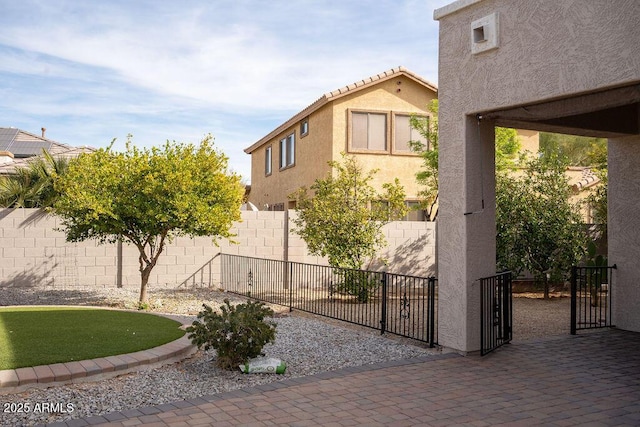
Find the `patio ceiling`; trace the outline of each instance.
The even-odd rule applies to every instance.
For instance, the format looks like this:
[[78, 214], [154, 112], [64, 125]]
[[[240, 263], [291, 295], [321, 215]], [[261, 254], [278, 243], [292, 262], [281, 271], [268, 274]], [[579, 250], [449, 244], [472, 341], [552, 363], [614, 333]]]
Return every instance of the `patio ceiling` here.
[[640, 134], [640, 83], [632, 85], [583, 94], [567, 98], [553, 100], [501, 110], [493, 111], [481, 114], [481, 118], [494, 120], [500, 126], [535, 130], [539, 131], [571, 134], [594, 137], [611, 138]]

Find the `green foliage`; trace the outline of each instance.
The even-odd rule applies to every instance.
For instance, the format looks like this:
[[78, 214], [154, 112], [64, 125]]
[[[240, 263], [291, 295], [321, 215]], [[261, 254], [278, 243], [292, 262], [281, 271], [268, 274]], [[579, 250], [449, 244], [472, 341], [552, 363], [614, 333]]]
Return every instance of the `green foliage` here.
[[604, 267], [608, 266], [608, 261], [607, 257], [597, 253], [597, 247], [595, 242], [590, 241], [587, 246], [587, 252], [586, 267]]
[[583, 229], [578, 208], [569, 202], [569, 186], [565, 174], [566, 160], [554, 152], [539, 158], [525, 160], [525, 173], [518, 176], [501, 173], [497, 174], [496, 203], [497, 241], [496, 243], [498, 268], [511, 270], [517, 274], [526, 269], [532, 273], [536, 280], [544, 284], [546, 298], [548, 297], [549, 281], [562, 281], [566, 279], [571, 267], [581, 258], [586, 244], [586, 234]]
[[68, 166], [68, 160], [64, 158], [54, 158], [44, 149], [42, 156], [31, 159], [25, 167], [18, 167], [12, 175], [0, 177], [0, 206], [15, 208], [47, 208], [52, 206], [59, 195], [54, 187], [54, 183], [57, 178], [65, 173]]
[[354, 296], [359, 303], [366, 303], [380, 286], [381, 284], [381, 279], [378, 273], [368, 271], [347, 269], [338, 271], [340, 278], [339, 282], [336, 286], [336, 292], [344, 294]]
[[587, 274], [586, 278], [587, 282], [587, 287], [591, 293], [590, 305], [596, 307], [600, 305], [600, 300], [602, 285], [608, 280], [608, 276], [606, 268], [608, 265], [608, 261], [607, 257], [597, 253], [597, 248], [595, 242], [590, 241], [587, 247], [587, 253], [586, 266], [591, 268], [587, 270]]
[[416, 173], [416, 180], [422, 187], [418, 194], [420, 201], [420, 208], [425, 210], [428, 220], [434, 220], [437, 216], [438, 190], [438, 99], [433, 99], [426, 109], [430, 112], [430, 117], [422, 117], [415, 115], [411, 117], [410, 122], [411, 126], [419, 132], [428, 142], [428, 146], [419, 141], [410, 141], [409, 144], [412, 150], [420, 155], [423, 160], [423, 166], [421, 170]]
[[405, 194], [397, 179], [392, 183], [384, 184], [384, 192], [378, 194], [370, 184], [375, 171], [364, 172], [353, 156], [348, 156], [343, 153], [343, 163], [329, 162], [336, 173], [324, 179], [317, 179], [310, 189], [315, 193], [311, 198], [306, 187], [289, 196], [297, 201], [298, 216], [292, 220], [297, 228], [293, 230], [304, 239], [308, 246], [310, 253], [320, 256], [326, 256], [331, 266], [345, 268], [360, 269], [367, 258], [371, 258], [385, 243], [381, 228], [387, 223], [403, 217], [406, 213]]
[[89, 154], [83, 154], [70, 162], [67, 172], [57, 181], [55, 188], [62, 194], [54, 206], [54, 213], [60, 216], [67, 240], [76, 242], [93, 239], [101, 243], [112, 243], [122, 239], [135, 245], [139, 252], [139, 269], [141, 273], [140, 303], [146, 301], [149, 276], [167, 242], [177, 236], [198, 236], [231, 237], [229, 230], [233, 222], [240, 219], [240, 206], [244, 192], [239, 176], [227, 171], [227, 157], [213, 148], [213, 138], [209, 135], [204, 138], [198, 147], [193, 145], [167, 142], [162, 148], [138, 149], [128, 140], [125, 152], [117, 153], [108, 148]]
[[607, 220], [608, 202], [607, 194], [608, 190], [608, 182], [607, 171], [606, 170], [596, 170], [595, 172], [601, 182], [587, 197], [585, 200], [591, 211], [593, 222], [599, 226], [603, 232], [606, 232], [608, 219]]
[[559, 152], [567, 158], [569, 166], [592, 166], [601, 163], [603, 156], [606, 164], [606, 154], [607, 140], [603, 138], [594, 138], [570, 135], [540, 132], [539, 145], [540, 152], [544, 155], [548, 153]]
[[495, 134], [496, 149], [495, 153], [496, 169], [499, 172], [504, 170], [513, 169], [517, 166], [518, 160], [518, 154], [521, 146], [516, 129], [509, 128], [495, 127]]
[[[425, 209], [428, 219], [433, 221], [437, 218], [438, 206], [438, 99], [431, 101], [428, 107], [430, 117], [411, 116], [411, 126], [415, 129], [428, 141], [428, 146], [419, 141], [413, 141], [409, 143], [412, 150], [420, 155], [423, 160], [422, 168], [416, 174], [416, 180], [422, 187], [418, 194], [420, 198], [420, 209]], [[496, 153], [496, 170], [500, 171], [515, 167], [518, 153], [521, 146], [515, 129], [497, 127], [495, 131]]]
[[568, 158], [568, 164], [574, 166], [587, 166], [591, 167], [599, 178], [601, 182], [595, 189], [586, 199], [586, 203], [592, 213], [593, 221], [601, 227], [603, 232], [606, 232], [607, 216], [607, 189], [608, 185], [607, 174], [607, 140], [603, 138], [596, 138], [550, 133], [540, 133], [540, 152], [544, 155], [550, 152], [559, 152]]
[[273, 311], [262, 303], [249, 301], [245, 304], [232, 306], [228, 299], [224, 299], [225, 304], [220, 307], [221, 313], [216, 312], [209, 306], [203, 303], [203, 309], [198, 315], [196, 320], [187, 328], [188, 336], [195, 345], [206, 350], [212, 348], [217, 351], [217, 358], [216, 363], [219, 368], [232, 370], [245, 363], [250, 359], [259, 356], [265, 344], [275, 341], [276, 327], [275, 323], [263, 321], [265, 317], [273, 315]]

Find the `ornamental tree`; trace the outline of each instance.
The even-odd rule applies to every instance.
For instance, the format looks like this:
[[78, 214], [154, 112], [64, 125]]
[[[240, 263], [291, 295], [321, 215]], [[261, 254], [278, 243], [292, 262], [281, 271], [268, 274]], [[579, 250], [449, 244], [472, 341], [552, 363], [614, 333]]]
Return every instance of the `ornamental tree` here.
[[498, 268], [511, 270], [518, 274], [526, 269], [532, 273], [537, 282], [544, 284], [544, 297], [549, 298], [549, 282], [566, 280], [571, 267], [581, 258], [587, 242], [578, 207], [569, 202], [570, 188], [565, 174], [566, 162], [557, 152], [550, 152], [540, 158], [531, 158], [524, 160], [525, 173], [521, 175], [498, 173], [496, 185], [497, 260]]
[[401, 218], [406, 214], [405, 193], [397, 178], [393, 183], [387, 183], [383, 185], [384, 192], [376, 192], [370, 183], [377, 170], [365, 172], [353, 156], [342, 154], [342, 162], [330, 161], [329, 164], [335, 172], [324, 179], [317, 179], [311, 187], [314, 196], [310, 196], [308, 189], [304, 187], [290, 196], [297, 201], [298, 216], [293, 221], [296, 227], [295, 231], [306, 241], [310, 253], [320, 256], [326, 256], [331, 266], [343, 268], [360, 269], [367, 258], [371, 258], [385, 243], [382, 227], [389, 222]]
[[82, 155], [71, 161], [66, 172], [56, 181], [56, 190], [61, 193], [52, 210], [59, 216], [67, 241], [75, 242], [92, 239], [102, 243], [113, 243], [120, 240], [133, 244], [139, 250], [139, 268], [141, 275], [140, 302], [146, 302], [149, 277], [167, 243], [177, 236], [211, 236], [215, 239], [232, 237], [229, 230], [233, 222], [240, 219], [240, 207], [244, 192], [239, 176], [228, 171], [228, 157], [213, 147], [213, 136], [207, 135], [199, 145], [166, 142], [162, 148], [141, 149], [134, 146], [129, 136], [125, 152], [114, 152], [111, 147]]

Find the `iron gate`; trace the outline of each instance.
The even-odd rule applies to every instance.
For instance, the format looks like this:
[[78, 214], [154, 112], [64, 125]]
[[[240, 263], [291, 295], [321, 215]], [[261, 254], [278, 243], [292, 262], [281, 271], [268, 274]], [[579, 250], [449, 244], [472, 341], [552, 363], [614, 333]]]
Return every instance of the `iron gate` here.
[[613, 280], [613, 270], [617, 268], [615, 264], [614, 266], [582, 267], [573, 266], [571, 277], [571, 334], [575, 335], [578, 330], [612, 327], [612, 314], [611, 299]]
[[481, 308], [480, 312], [481, 320], [481, 355], [483, 356], [487, 354], [506, 343], [510, 342], [512, 338], [512, 273], [508, 271], [496, 275], [480, 279], [481, 291]]

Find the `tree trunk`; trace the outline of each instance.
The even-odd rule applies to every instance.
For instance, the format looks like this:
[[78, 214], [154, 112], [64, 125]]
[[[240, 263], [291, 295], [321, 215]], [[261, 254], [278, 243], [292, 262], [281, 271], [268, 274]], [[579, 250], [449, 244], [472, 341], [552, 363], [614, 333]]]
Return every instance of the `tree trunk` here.
[[150, 274], [153, 267], [153, 265], [149, 265], [141, 271], [141, 283], [139, 301], [140, 303], [144, 303], [146, 302], [148, 297], [147, 294], [147, 286]]
[[544, 279], [544, 299], [547, 300], [549, 299], [549, 281], [545, 274], [543, 281]]

